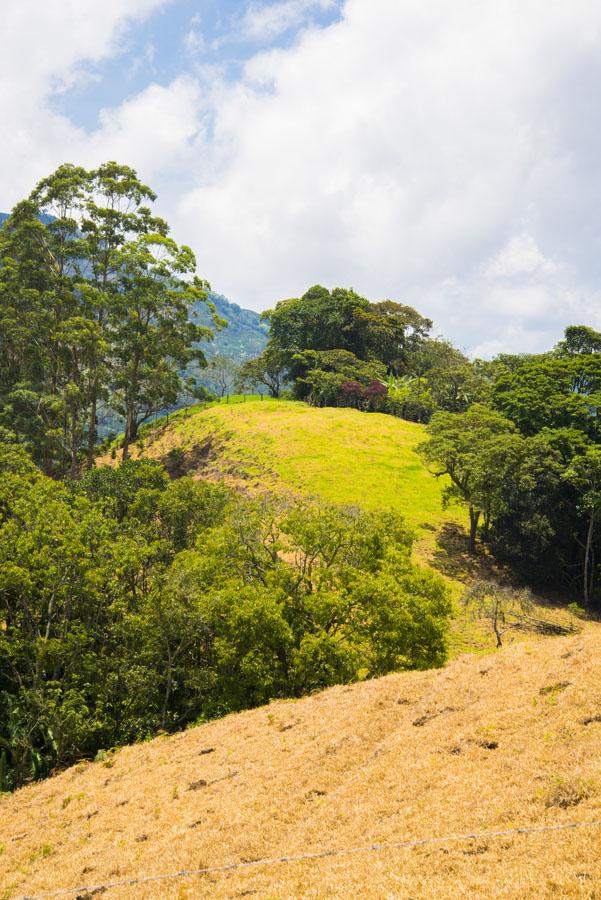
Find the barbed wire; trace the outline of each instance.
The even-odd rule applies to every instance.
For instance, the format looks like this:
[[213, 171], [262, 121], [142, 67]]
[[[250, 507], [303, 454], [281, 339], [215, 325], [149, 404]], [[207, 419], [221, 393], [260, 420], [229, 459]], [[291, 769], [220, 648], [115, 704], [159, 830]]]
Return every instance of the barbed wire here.
[[119, 887], [133, 886], [162, 881], [216, 874], [220, 874], [257, 867], [292, 863], [333, 857], [398, 849], [409, 849], [438, 843], [493, 839], [507, 836], [572, 830], [576, 829], [601, 827], [601, 820], [597, 821], [564, 823], [556, 825], [521, 827], [494, 831], [457, 834], [406, 841], [376, 843], [348, 848], [337, 848], [228, 864], [188, 870], [184, 869], [174, 872], [155, 875], [133, 877], [121, 880], [71, 888], [64, 888], [50, 892], [30, 895], [23, 895], [17, 900], [48, 900], [48, 898], [78, 894], [85, 896]]

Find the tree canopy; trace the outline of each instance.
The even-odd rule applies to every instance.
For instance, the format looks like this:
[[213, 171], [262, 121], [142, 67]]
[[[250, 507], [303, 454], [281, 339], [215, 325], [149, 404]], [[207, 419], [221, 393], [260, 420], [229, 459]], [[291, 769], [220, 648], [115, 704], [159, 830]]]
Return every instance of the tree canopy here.
[[189, 315], [193, 305], [206, 300], [206, 283], [195, 275], [196, 261], [189, 247], [179, 247], [168, 235], [168, 224], [150, 211], [156, 194], [139, 180], [134, 169], [110, 161], [91, 171], [65, 163], [36, 186], [28, 198], [17, 204], [0, 230], [0, 425], [6, 434], [24, 442], [48, 474], [77, 476], [83, 463], [89, 469], [94, 461], [99, 407], [103, 403], [123, 417], [125, 425], [124, 455], [141, 422], [175, 401], [182, 386], [180, 371], [191, 360], [206, 364], [197, 342], [211, 338], [211, 328], [194, 324]]

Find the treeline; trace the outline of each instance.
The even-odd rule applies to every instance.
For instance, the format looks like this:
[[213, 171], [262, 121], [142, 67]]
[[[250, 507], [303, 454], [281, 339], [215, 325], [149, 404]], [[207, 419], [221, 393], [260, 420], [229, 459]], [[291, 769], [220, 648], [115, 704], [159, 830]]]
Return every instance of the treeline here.
[[141, 423], [177, 401], [183, 389], [196, 393], [194, 378], [185, 386], [179, 373], [192, 362], [204, 367], [205, 358], [197, 343], [212, 336], [211, 328], [194, 323], [193, 306], [206, 300], [207, 284], [195, 275], [196, 262], [192, 251], [169, 238], [167, 223], [150, 211], [156, 194], [128, 167], [109, 162], [92, 171], [67, 164], [39, 183], [28, 198], [17, 204], [0, 230], [0, 438], [24, 443], [48, 475], [77, 477], [82, 468], [93, 467], [100, 408], [116, 414], [125, 424], [123, 451], [125, 457]]
[[587, 607], [601, 602], [601, 333], [581, 324], [566, 328], [564, 340], [549, 352], [538, 354], [502, 354], [491, 361], [470, 360], [448, 342], [431, 336], [432, 322], [410, 307], [390, 301], [371, 303], [351, 290], [315, 287], [299, 298], [286, 299], [264, 315], [270, 325], [269, 343], [263, 355], [242, 367], [248, 383], [263, 383], [275, 397], [288, 385], [292, 396], [315, 405], [350, 406], [362, 410], [390, 413], [412, 421], [428, 423], [429, 438], [421, 452], [435, 474], [449, 479], [444, 491], [445, 502], [460, 502], [468, 508], [470, 519], [469, 549], [474, 551], [480, 538], [500, 557], [511, 562], [533, 580], [550, 583], [583, 598]]
[[436, 408], [463, 411], [478, 398], [482, 383], [468, 359], [448, 342], [431, 336], [433, 322], [409, 306], [389, 300], [372, 303], [349, 289], [314, 286], [301, 297], [284, 300], [262, 315], [270, 327], [268, 345], [262, 356], [243, 364], [239, 380], [246, 385], [264, 385], [273, 396], [279, 396], [284, 387], [289, 386], [293, 397], [317, 406], [349, 406], [359, 409], [386, 412], [419, 422], [427, 422]]
[[443, 581], [411, 563], [412, 535], [399, 516], [296, 503], [292, 506], [238, 498], [223, 487], [186, 478], [171, 481], [157, 462], [128, 460], [116, 468], [94, 468], [78, 481], [59, 482], [44, 475], [15, 443], [0, 445], [0, 791], [13, 788], [81, 758], [93, 758], [98, 752], [232, 711], [400, 669], [425, 668], [442, 664], [446, 655], [445, 637], [450, 607]]

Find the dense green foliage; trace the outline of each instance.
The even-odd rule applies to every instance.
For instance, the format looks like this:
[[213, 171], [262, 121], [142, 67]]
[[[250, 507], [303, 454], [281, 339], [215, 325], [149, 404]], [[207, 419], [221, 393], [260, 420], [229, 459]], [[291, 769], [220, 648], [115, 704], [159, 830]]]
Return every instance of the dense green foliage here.
[[237, 374], [237, 383], [242, 389], [259, 387], [267, 388], [269, 395], [275, 398], [279, 397], [288, 376], [288, 356], [271, 344], [263, 352], [259, 357], [248, 360], [241, 365]]
[[257, 364], [265, 367], [265, 361], [270, 358], [273, 370], [276, 363], [282, 379], [287, 379], [292, 383], [293, 396], [319, 406], [353, 406], [366, 409], [381, 409], [384, 393], [375, 387], [386, 375], [397, 376], [413, 373], [433, 323], [411, 307], [388, 300], [377, 303], [371, 303], [351, 290], [336, 288], [331, 291], [321, 286], [313, 286], [302, 297], [283, 300], [273, 309], [262, 314], [270, 325], [268, 351]]
[[348, 406], [362, 410], [386, 412], [412, 421], [427, 422], [435, 410], [440, 408], [455, 412], [464, 411], [471, 402], [481, 399], [487, 388], [484, 376], [474, 368], [463, 354], [446, 341], [430, 337], [432, 322], [411, 307], [389, 300], [372, 303], [351, 290], [336, 288], [330, 291], [319, 285], [311, 288], [301, 297], [284, 300], [262, 315], [269, 324], [268, 346], [261, 356], [244, 364], [241, 383], [265, 385], [273, 396], [278, 396], [285, 382], [291, 385], [293, 397], [317, 406]]
[[79, 481], [57, 482], [43, 475], [16, 445], [2, 445], [0, 452], [0, 757], [5, 789], [97, 751], [231, 711], [327, 686], [406, 668], [424, 668], [444, 662], [446, 622], [450, 609], [443, 582], [411, 564], [412, 535], [398, 516], [307, 504], [290, 507], [236, 499], [225, 488], [185, 478], [171, 482], [159, 463], [128, 460], [118, 468], [95, 468]]
[[36, 186], [30, 197], [18, 204], [0, 229], [0, 423], [5, 437], [14, 437], [28, 445], [35, 459], [49, 474], [77, 476], [82, 461], [93, 466], [99, 409], [103, 403], [125, 420], [124, 456], [141, 423], [161, 409], [176, 402], [182, 387], [180, 371], [193, 360], [204, 366], [205, 358], [197, 343], [213, 334], [208, 327], [191, 321], [190, 311], [206, 299], [206, 284], [196, 277], [193, 251], [169, 238], [167, 224], [149, 211], [155, 196], [130, 167], [107, 163], [92, 171], [66, 164]]
[[489, 406], [475, 404], [462, 414], [436, 412], [429, 427], [429, 440], [423, 446], [422, 453], [436, 475], [448, 474], [453, 485], [444, 493], [447, 500], [457, 499], [469, 508], [471, 523], [470, 547], [474, 549], [478, 525], [482, 520], [482, 536], [498, 555], [520, 568], [530, 579], [564, 585], [581, 594], [586, 605], [599, 604], [601, 597], [601, 468], [601, 335], [586, 326], [572, 326], [554, 351], [536, 356], [502, 356], [489, 363], [477, 362], [474, 366], [487, 381]]

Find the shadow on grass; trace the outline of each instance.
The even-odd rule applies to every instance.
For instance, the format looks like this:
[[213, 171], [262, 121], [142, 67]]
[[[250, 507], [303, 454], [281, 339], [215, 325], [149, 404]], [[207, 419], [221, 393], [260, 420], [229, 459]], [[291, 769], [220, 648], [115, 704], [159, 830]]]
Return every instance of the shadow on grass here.
[[176, 447], [170, 450], [161, 460], [171, 478], [176, 479], [187, 475], [201, 473], [218, 457], [221, 446], [214, 436], [209, 436], [188, 450]]
[[[527, 577], [526, 573], [521, 572], [498, 560], [486, 545], [478, 542], [475, 555], [468, 552], [468, 538], [464, 529], [456, 523], [447, 522], [442, 527], [437, 536], [436, 548], [431, 558], [430, 565], [443, 575], [467, 586], [477, 580], [493, 581], [516, 589], [527, 588], [533, 592], [537, 605], [551, 609], [565, 610], [570, 602], [582, 603], [582, 598], [572, 585], [558, 585]], [[600, 621], [601, 617], [598, 612], [589, 610], [588, 619]]]
[[464, 529], [458, 523], [448, 522], [442, 526], [437, 538], [436, 547], [430, 564], [438, 571], [445, 576], [461, 582], [466, 583], [476, 580], [491, 580], [516, 581], [511, 571], [497, 561], [485, 546], [480, 543], [475, 554], [471, 554], [468, 550], [468, 538]]

